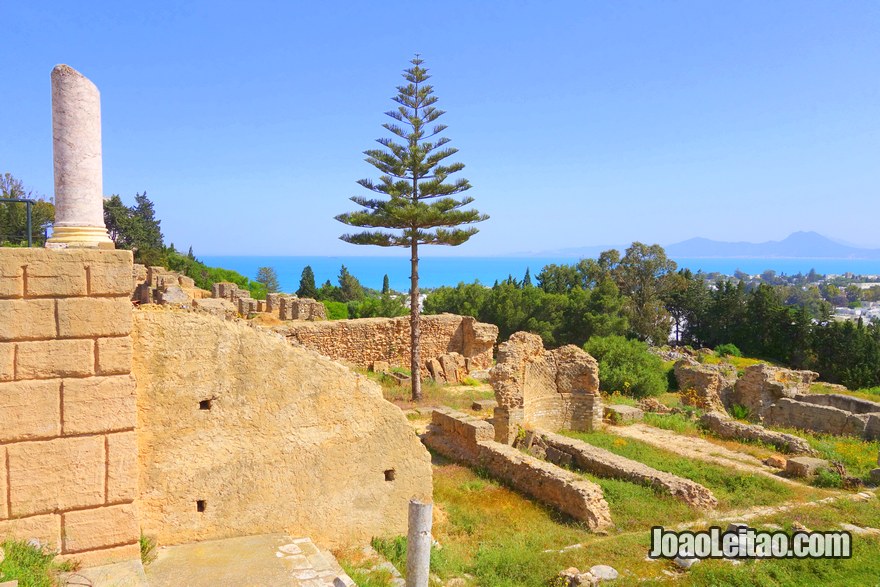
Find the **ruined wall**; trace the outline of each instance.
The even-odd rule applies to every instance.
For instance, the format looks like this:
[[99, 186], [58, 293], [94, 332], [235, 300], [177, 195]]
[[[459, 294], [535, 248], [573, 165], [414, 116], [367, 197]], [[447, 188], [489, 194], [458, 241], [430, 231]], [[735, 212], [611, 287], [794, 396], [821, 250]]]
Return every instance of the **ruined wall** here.
[[711, 411], [716, 411], [726, 413], [725, 405], [730, 405], [732, 395], [737, 378], [736, 371], [732, 366], [701, 364], [689, 357], [685, 357], [674, 364], [674, 372], [679, 388], [682, 392], [681, 397], [683, 403]]
[[430, 458], [398, 408], [383, 400], [379, 386], [310, 350], [291, 346], [279, 335], [202, 314], [144, 309], [134, 314], [134, 366], [138, 387], [138, 428], [141, 525], [147, 534], [156, 535], [161, 545], [238, 535], [281, 531], [306, 536], [329, 546], [368, 542], [373, 536], [406, 532], [407, 501], [412, 497], [430, 498], [432, 492]]
[[[765, 412], [764, 421], [772, 425], [797, 428], [830, 434], [859, 436], [869, 440], [880, 439], [880, 405], [876, 413], [858, 413], [825, 404], [820, 398], [827, 397], [819, 395], [796, 395], [792, 398], [780, 398]], [[840, 405], [849, 405], [845, 401]]]
[[137, 464], [135, 382], [131, 375], [131, 303], [132, 257], [129, 251], [82, 249], [53, 250], [0, 248], [0, 537], [36, 538], [87, 566], [139, 558], [137, 510], [134, 502], [137, 492]]
[[599, 486], [568, 470], [526, 454], [511, 446], [491, 440], [495, 433], [492, 424], [447, 408], [439, 408], [432, 412], [432, 422], [423, 438], [427, 446], [454, 460], [483, 468], [494, 478], [504, 481], [516, 489], [581, 521], [592, 530], [604, 530], [612, 525], [609, 507]]
[[540, 336], [518, 331], [506, 342], [500, 345], [496, 364], [490, 372], [490, 378], [498, 404], [494, 421], [497, 441], [510, 444], [522, 424], [552, 430], [567, 429], [585, 431], [591, 430], [601, 423], [602, 411], [599, 391], [598, 364], [590, 355], [572, 344], [550, 351], [545, 351]]
[[541, 430], [537, 430], [527, 435], [525, 443], [529, 445], [529, 452], [560, 466], [582, 470], [600, 477], [621, 479], [651, 487], [658, 491], [667, 493], [693, 507], [705, 509], [714, 509], [719, 503], [709, 489], [691, 480], [652, 468], [640, 462], [629, 459], [579, 440]]
[[810, 371], [799, 371], [776, 367], [764, 364], [758, 364], [746, 368], [742, 377], [736, 382], [732, 398], [733, 402], [747, 407], [754, 416], [763, 417], [773, 404], [782, 398], [791, 398], [796, 395], [809, 393], [811, 383], [818, 378], [818, 373]]
[[[298, 322], [276, 327], [275, 331], [281, 333], [290, 341], [316, 351], [335, 360], [341, 360], [367, 369], [375, 362], [386, 362], [393, 366], [408, 368], [410, 364], [410, 330], [409, 317], [392, 318], [371, 318], [322, 322]], [[421, 355], [423, 359], [422, 376], [430, 374], [424, 362], [450, 352], [458, 352], [466, 358], [468, 370], [489, 368], [492, 363], [492, 351], [498, 332], [497, 326], [477, 322], [475, 318], [448, 314], [421, 316]]]

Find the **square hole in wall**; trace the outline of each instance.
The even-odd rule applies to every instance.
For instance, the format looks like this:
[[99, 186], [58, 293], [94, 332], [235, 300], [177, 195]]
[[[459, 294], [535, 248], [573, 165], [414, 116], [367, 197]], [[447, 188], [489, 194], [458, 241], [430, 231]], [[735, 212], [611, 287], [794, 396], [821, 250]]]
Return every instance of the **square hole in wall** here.
[[197, 510], [200, 514], [201, 513], [205, 512], [206, 508], [206, 500], [197, 500], [196, 502]]
[[395, 470], [393, 469], [389, 469], [384, 471], [384, 477], [386, 481], [393, 481], [395, 478]]
[[211, 399], [207, 399], [205, 400], [201, 400], [199, 403], [199, 409], [202, 410], [210, 410], [212, 407], [212, 401]]

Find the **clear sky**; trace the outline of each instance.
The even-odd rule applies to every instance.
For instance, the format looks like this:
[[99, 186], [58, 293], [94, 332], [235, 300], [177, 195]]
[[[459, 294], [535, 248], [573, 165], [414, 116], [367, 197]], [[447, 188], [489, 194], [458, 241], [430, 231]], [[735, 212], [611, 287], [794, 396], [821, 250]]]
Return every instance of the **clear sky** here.
[[50, 73], [56, 63], [67, 63], [94, 81], [102, 92], [104, 191], [130, 201], [143, 190], [155, 204], [167, 241], [200, 254], [319, 255], [376, 254], [379, 248], [348, 245], [337, 238], [347, 228], [332, 217], [355, 207], [347, 198], [362, 191], [355, 180], [378, 175], [361, 154], [386, 132], [380, 126], [409, 59], [419, 51], [430, 69], [448, 130], [479, 210], [492, 216], [470, 242], [442, 254], [488, 255], [640, 241], [668, 244], [697, 236], [726, 240], [778, 240], [797, 230], [813, 230], [857, 245], [880, 246], [880, 1], [656, 1], [238, 2], [59, 2], [0, 0], [2, 96], [0, 100], [0, 172], [10, 172], [41, 195], [53, 192]]

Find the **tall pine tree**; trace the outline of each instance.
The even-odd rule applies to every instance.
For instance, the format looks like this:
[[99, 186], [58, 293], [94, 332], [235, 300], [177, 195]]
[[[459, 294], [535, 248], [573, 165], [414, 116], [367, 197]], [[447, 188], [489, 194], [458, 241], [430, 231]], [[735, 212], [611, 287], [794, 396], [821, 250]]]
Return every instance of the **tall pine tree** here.
[[412, 399], [421, 401], [418, 250], [420, 244], [458, 246], [478, 232], [475, 227], [460, 228], [489, 218], [475, 210], [463, 208], [474, 200], [469, 197], [453, 197], [470, 188], [469, 182], [462, 178], [448, 182], [449, 176], [463, 169], [463, 163], [445, 163], [458, 150], [446, 146], [450, 139], [439, 136], [447, 126], [434, 123], [445, 112], [433, 106], [437, 101], [422, 61], [417, 54], [411, 61], [412, 66], [404, 71], [403, 76], [407, 83], [397, 87], [398, 93], [393, 99], [399, 107], [386, 113], [393, 121], [382, 125], [396, 138], [381, 138], [376, 140], [384, 149], [365, 150], [366, 161], [382, 172], [378, 181], [364, 179], [357, 181], [361, 186], [375, 193], [378, 197], [352, 196], [351, 200], [365, 209], [338, 215], [336, 219], [348, 225], [371, 230], [340, 236], [342, 240], [353, 244], [408, 247], [411, 252], [411, 284], [410, 295]]

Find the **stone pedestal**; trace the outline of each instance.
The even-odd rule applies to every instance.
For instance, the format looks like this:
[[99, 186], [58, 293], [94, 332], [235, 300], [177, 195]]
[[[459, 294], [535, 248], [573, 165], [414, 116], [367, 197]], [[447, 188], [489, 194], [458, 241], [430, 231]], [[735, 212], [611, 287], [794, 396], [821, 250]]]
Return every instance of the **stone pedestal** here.
[[52, 236], [47, 243], [47, 247], [84, 247], [115, 248], [105, 227], [103, 215], [102, 158], [100, 112], [100, 94], [95, 85], [81, 74], [67, 65], [57, 65], [52, 72], [52, 98], [53, 142], [56, 216]]

